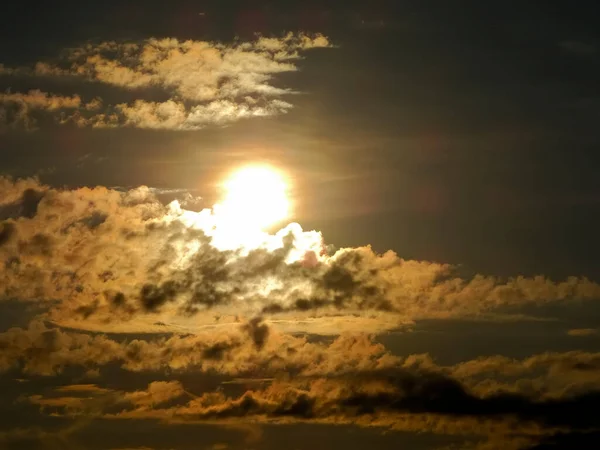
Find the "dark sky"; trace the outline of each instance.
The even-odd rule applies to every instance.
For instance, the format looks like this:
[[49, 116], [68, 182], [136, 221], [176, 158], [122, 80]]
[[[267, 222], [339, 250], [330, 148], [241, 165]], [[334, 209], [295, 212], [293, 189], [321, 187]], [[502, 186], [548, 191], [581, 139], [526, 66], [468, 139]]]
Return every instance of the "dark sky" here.
[[[218, 196], [215, 186], [231, 168], [264, 160], [282, 169], [293, 181], [294, 219], [306, 230], [318, 230], [335, 248], [371, 245], [378, 254], [391, 249], [406, 260], [451, 264], [463, 282], [474, 277], [532, 277], [540, 274], [559, 283], [570, 276], [587, 277], [593, 286], [572, 296], [596, 299], [595, 283], [600, 282], [600, 130], [600, 4], [595, 1], [449, 1], [445, 0], [365, 1], [83, 1], [38, 2], [10, 0], [0, 10], [0, 176], [40, 178], [36, 190], [103, 186], [121, 191], [144, 185], [161, 192], [173, 189], [204, 198], [199, 207], [210, 207]], [[154, 128], [122, 121], [110, 128], [59, 122], [66, 110], [14, 98], [35, 89], [62, 97], [79, 96], [83, 106], [99, 96], [107, 113], [137, 102], [178, 102], [187, 109], [206, 104], [180, 90], [186, 81], [154, 81], [140, 87], [121, 78], [103, 82], [98, 72], [75, 75], [77, 63], [69, 59], [69, 49], [115, 43], [114, 61], [130, 64], [122, 43], [140, 43], [152, 38], [203, 41], [229, 48], [264, 37], [283, 38], [287, 33], [326, 36], [328, 48], [301, 48], [291, 71], [268, 70], [258, 89], [290, 89], [282, 95], [255, 90], [250, 101], [239, 95], [218, 98], [275, 108], [263, 116], [220, 122], [216, 114], [198, 129]], [[537, 286], [519, 294], [525, 305], [496, 294], [505, 317], [488, 323], [487, 306], [456, 314], [450, 305], [465, 298], [439, 300], [447, 316], [409, 315], [408, 327], [373, 334], [394, 355], [431, 354], [440, 366], [499, 355], [520, 360], [547, 353], [589, 352], [588, 370], [598, 370], [600, 315], [596, 301], [561, 304], [538, 302], [546, 294], [562, 302], [575, 292]], [[356, 428], [340, 419], [344, 426], [305, 425], [265, 426], [256, 438], [254, 429], [229, 436], [227, 428], [213, 427], [209, 439], [193, 426], [200, 448], [288, 448], [283, 442], [312, 435], [311, 448], [396, 448], [401, 441], [409, 448], [454, 448], [454, 433], [390, 434]], [[56, 395], [39, 371], [24, 369], [28, 357], [22, 359], [25, 375], [9, 372], [19, 416], [11, 430], [29, 425], [23, 418], [39, 407], [18, 400], [42, 392], [46, 399]], [[109, 426], [117, 436], [106, 448], [186, 448], [193, 439], [180, 439], [182, 432], [166, 425], [159, 441], [145, 441], [138, 429], [124, 433], [121, 422]], [[2, 333], [12, 326], [34, 333], [26, 324], [40, 311], [26, 299], [27, 286], [20, 291], [0, 291], [0, 312], [7, 311], [0, 323]], [[0, 200], [0, 251], [10, 223], [26, 227], [25, 200]], [[566, 423], [537, 405], [520, 408], [516, 416], [547, 426]], [[78, 435], [79, 442], [94, 443], [108, 422], [99, 421]], [[85, 371], [62, 383], [104, 385]], [[581, 439], [579, 429], [572, 435], [539, 438], [539, 445]], [[545, 383], [533, 375], [517, 389], [529, 394]], [[59, 75], [31, 72], [40, 63], [63, 70]], [[0, 448], [23, 445], [0, 433]], [[38, 255], [19, 240], [17, 256]], [[513, 405], [508, 399], [501, 408], [491, 400], [485, 414]], [[592, 376], [577, 378], [584, 386], [596, 388]], [[106, 388], [118, 392], [129, 390], [115, 380]], [[73, 322], [43, 317], [58, 326], [73, 326]], [[31, 377], [39, 392], [16, 379]], [[146, 378], [128, 391], [145, 388], [152, 376]], [[6, 249], [5, 261], [6, 271], [15, 257]], [[42, 254], [48, 258], [61, 252], [58, 246]], [[106, 330], [82, 325], [83, 330], [114, 332], [115, 327]], [[14, 406], [5, 406], [0, 413], [9, 418]], [[55, 441], [40, 431], [44, 445]], [[77, 107], [89, 118], [93, 108]], [[423, 287], [424, 297], [440, 295]], [[76, 207], [61, 214], [84, 214]], [[171, 373], [154, 378], [172, 382]], [[471, 413], [452, 411], [453, 419]], [[216, 87], [225, 91], [227, 76]], [[247, 67], [233, 75], [242, 80]], [[467, 436], [474, 448], [480, 438]], [[401, 278], [400, 285], [420, 286]], [[62, 429], [58, 419], [48, 427]], [[281, 107], [273, 97], [290, 103]], [[68, 305], [63, 311], [83, 311]], [[444, 272], [434, 282], [447, 280]], [[135, 75], [147, 74], [148, 65]], [[181, 76], [176, 70], [164, 76]]]

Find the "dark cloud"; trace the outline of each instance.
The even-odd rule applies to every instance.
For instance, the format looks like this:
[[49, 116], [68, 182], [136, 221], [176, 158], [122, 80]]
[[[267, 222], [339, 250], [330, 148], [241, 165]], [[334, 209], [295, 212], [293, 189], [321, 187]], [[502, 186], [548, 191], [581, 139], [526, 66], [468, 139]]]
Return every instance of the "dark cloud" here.
[[269, 334], [269, 328], [266, 324], [262, 323], [262, 318], [258, 317], [248, 322], [243, 328], [248, 332], [256, 348], [260, 350], [264, 347], [265, 343], [268, 338]]
[[11, 237], [14, 236], [16, 228], [14, 224], [10, 222], [6, 221], [4, 222], [0, 222], [0, 246], [8, 242]]
[[600, 422], [600, 416], [590, 409], [600, 398], [600, 391], [594, 391], [568, 398], [533, 401], [526, 396], [508, 393], [492, 395], [482, 398], [469, 393], [463, 385], [456, 380], [437, 374], [419, 373], [415, 374], [399, 372], [376, 377], [376, 381], [383, 380], [393, 387], [393, 391], [373, 394], [367, 393], [354, 393], [340, 400], [344, 406], [356, 409], [356, 414], [370, 414], [382, 409], [404, 412], [444, 414], [459, 416], [492, 417], [515, 416], [522, 420], [539, 422], [548, 427], [557, 427], [566, 426], [577, 429], [592, 429]]
[[142, 288], [140, 294], [140, 299], [144, 308], [151, 312], [155, 312], [165, 303], [174, 300], [178, 290], [178, 287], [176, 283], [172, 281], [165, 281], [162, 285], [158, 286], [150, 284], [145, 284]]
[[[334, 382], [324, 383], [336, 394], [329, 396], [322, 392], [323, 398], [319, 398], [317, 389], [299, 390], [278, 386], [267, 392], [248, 392], [238, 399], [224, 402], [223, 408], [198, 411], [198, 416], [206, 419], [260, 415], [324, 418], [330, 415], [341, 415], [350, 421], [359, 416], [378, 414], [385, 412], [445, 415], [459, 417], [503, 418], [516, 416], [519, 420], [537, 422], [546, 427], [568, 427], [578, 429], [593, 429], [600, 419], [593, 411], [593, 406], [600, 397], [600, 392], [592, 392], [569, 398], [535, 401], [523, 395], [511, 394], [498, 394], [482, 398], [469, 393], [463, 385], [456, 380], [436, 373], [404, 371], [385, 371], [378, 374], [351, 374], [340, 387]], [[368, 392], [368, 383], [377, 383], [375, 392]], [[276, 389], [284, 389], [285, 395], [275, 395]], [[271, 403], [279, 396], [285, 403]]]
[[19, 241], [17, 248], [20, 255], [25, 256], [33, 256], [40, 255], [46, 257], [51, 257], [54, 246], [53, 245], [53, 241], [51, 237], [42, 233], [34, 234], [31, 239], [27, 240], [23, 240]]
[[542, 442], [533, 446], [528, 448], [527, 450], [568, 450], [572, 449], [585, 450], [593, 450], [597, 448], [598, 439], [600, 439], [600, 432], [597, 431], [593, 432], [558, 433], [549, 437], [543, 439]]
[[[571, 397], [543, 400], [535, 400], [526, 396], [506, 393], [481, 397], [473, 394], [456, 379], [426, 370], [396, 369], [370, 371], [320, 379], [314, 379], [310, 382], [276, 381], [266, 387], [249, 390], [237, 396], [228, 397], [221, 392], [210, 392], [185, 398], [185, 386], [178, 382], [153, 382], [145, 389], [111, 394], [111, 401], [103, 406], [105, 417], [113, 419], [168, 420], [176, 423], [185, 422], [235, 423], [251, 420], [261, 423], [277, 422], [290, 423], [302, 422], [346, 424], [381, 427], [404, 430], [434, 431], [473, 437], [492, 433], [485, 445], [495, 442], [496, 448], [530, 448], [533, 442], [542, 442], [538, 448], [550, 448], [543, 445], [561, 445], [565, 442], [584, 442], [594, 437], [598, 418], [592, 407], [598, 401], [598, 390]], [[84, 398], [66, 396], [64, 389], [59, 396], [34, 396], [29, 400], [43, 407], [53, 407], [59, 416], [68, 411], [79, 412], [90, 411], [90, 406]], [[566, 427], [581, 431], [577, 433], [556, 432]], [[101, 394], [106, 392], [93, 388]]]
[[213, 344], [206, 348], [202, 352], [202, 357], [211, 360], [223, 360], [231, 350], [241, 345], [241, 341], [234, 341], [232, 342], [220, 342]]
[[43, 197], [44, 193], [28, 187], [22, 194], [21, 198], [17, 202], [6, 204], [0, 204], [0, 220], [5, 220], [11, 218], [15, 219], [21, 217], [32, 219], [36, 215], [38, 206]]

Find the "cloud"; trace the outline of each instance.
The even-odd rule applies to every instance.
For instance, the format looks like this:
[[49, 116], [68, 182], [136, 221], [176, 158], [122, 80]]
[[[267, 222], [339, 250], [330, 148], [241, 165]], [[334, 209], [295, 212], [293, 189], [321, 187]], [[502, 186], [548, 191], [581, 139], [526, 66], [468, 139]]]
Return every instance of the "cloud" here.
[[593, 450], [597, 447], [597, 443], [600, 438], [600, 432], [596, 431], [592, 431], [588, 432], [577, 432], [567, 433], [563, 432], [544, 438], [541, 443], [538, 443], [528, 448], [528, 450], [568, 450], [572, 449], [585, 450]]
[[36, 90], [31, 90], [28, 94], [12, 93], [4, 93], [0, 94], [0, 102], [4, 104], [11, 103], [25, 105], [32, 108], [43, 109], [50, 111], [54, 111], [60, 109], [78, 108], [81, 104], [81, 100], [79, 96], [66, 97], [56, 96]]
[[110, 450], [156, 450], [152, 448], [144, 446], [145, 447], [124, 447], [114, 448]]
[[67, 414], [74, 413], [81, 411], [86, 403], [86, 399], [81, 397], [67, 397], [45, 398], [40, 395], [34, 395], [29, 397], [29, 401], [33, 404], [43, 407], [44, 409], [48, 408], [64, 410]]
[[48, 328], [39, 322], [32, 322], [28, 329], [14, 328], [0, 334], [0, 372], [5, 372], [19, 367], [25, 374], [53, 375], [61, 371], [64, 367], [72, 365], [88, 366], [93, 367], [106, 364], [120, 357], [121, 348], [118, 343], [103, 336], [94, 336], [78, 333], [68, 333], [55, 328]]
[[[330, 342], [311, 342], [305, 338], [272, 330], [255, 320], [231, 331], [215, 330], [193, 335], [178, 335], [148, 339], [117, 340], [104, 336], [50, 328], [34, 322], [29, 329], [12, 329], [0, 334], [0, 372], [19, 370], [27, 375], [53, 376], [71, 368], [80, 367], [87, 371], [110, 366], [131, 372], [156, 372], [210, 374], [218, 375], [226, 384], [261, 385], [290, 377], [302, 385], [320, 379], [359, 379], [365, 374], [392, 371], [424, 372], [450, 378], [458, 382], [474, 395], [484, 398], [499, 395], [518, 395], [539, 401], [548, 401], [582, 395], [588, 392], [600, 391], [600, 354], [578, 351], [558, 353], [546, 352], [518, 360], [499, 355], [478, 358], [448, 366], [440, 365], [427, 354], [396, 356], [370, 336], [358, 334], [342, 335]], [[70, 397], [103, 394], [108, 392], [97, 384], [59, 386], [56, 391]], [[160, 396], [179, 395], [183, 393], [179, 385], [153, 385], [149, 395], [135, 394], [139, 402], [157, 402]]]
[[216, 443], [210, 447], [210, 450], [227, 450], [229, 447], [229, 445], [225, 443]]
[[137, 100], [131, 104], [118, 104], [115, 108], [116, 113], [109, 115], [101, 114], [93, 116], [87, 119], [78, 114], [64, 118], [62, 123], [75, 122], [80, 126], [90, 125], [96, 128], [127, 126], [146, 129], [192, 130], [202, 128], [208, 125], [225, 125], [241, 119], [256, 117], [264, 117], [286, 113], [293, 106], [289, 103], [275, 99], [268, 102], [261, 102], [251, 97], [247, 97], [238, 101], [224, 100], [217, 100], [208, 103], [187, 108], [183, 102], [171, 100], [163, 102], [150, 102], [142, 100]]
[[54, 113], [66, 110], [76, 110], [82, 107], [87, 108], [87, 105], [82, 105], [81, 99], [77, 94], [69, 97], [54, 95], [38, 90], [32, 90], [27, 93], [0, 93], [0, 131], [7, 128], [17, 128], [21, 127], [27, 130], [32, 130], [36, 128], [39, 114], [45, 112]]
[[594, 335], [598, 333], [598, 329], [586, 328], [580, 328], [576, 329], [572, 329], [568, 330], [567, 334], [570, 336], [578, 337], [585, 336], [590, 336]]
[[[281, 380], [262, 388], [258, 387], [230, 397], [221, 391], [208, 392], [190, 399], [183, 396], [184, 388], [178, 383], [163, 383], [159, 389], [154, 382], [143, 390], [115, 395], [116, 402], [110, 405], [110, 411], [103, 414], [103, 418], [112, 420], [152, 419], [170, 423], [302, 423], [345, 424], [444, 434], [487, 437], [529, 444], [567, 427], [574, 430], [593, 431], [599, 419], [590, 407], [598, 401], [599, 391], [590, 391], [579, 395], [541, 400], [520, 394], [500, 393], [484, 396], [474, 394], [461, 382], [448, 375], [421, 369], [399, 367], [391, 369], [359, 372], [337, 377]], [[30, 401], [42, 406], [52, 404], [63, 408], [64, 413], [71, 412], [72, 400], [68, 398], [51, 400], [35, 397]], [[161, 393], [154, 402], [155, 392]]]
[[[593, 302], [599, 298], [600, 286], [586, 278], [573, 277], [557, 282], [542, 276], [505, 279], [484, 275], [460, 277], [454, 267], [442, 263], [406, 260], [392, 252], [376, 253], [369, 247], [330, 249], [320, 233], [292, 224], [273, 234], [226, 222], [217, 207], [196, 211], [187, 210], [178, 202], [160, 203], [156, 191], [146, 187], [119, 190], [104, 188], [54, 189], [35, 180], [0, 180], [0, 299], [33, 304], [41, 313], [25, 327], [0, 332], [0, 371], [16, 377], [84, 375], [80, 383], [57, 386], [53, 391], [27, 392], [27, 402], [49, 415], [113, 419], [149, 419], [172, 423], [335, 423], [481, 437], [480, 448], [523, 448], [561, 430], [590, 431], [599, 418], [581, 413], [598, 401], [600, 362], [598, 353], [578, 351], [541, 353], [517, 360], [499, 354], [443, 366], [428, 354], [394, 355], [373, 334], [424, 319], [466, 318], [491, 320], [515, 317], [534, 306]], [[130, 379], [153, 379], [149, 385], [121, 388], [113, 384], [104, 385], [107, 372], [129, 373]], [[219, 389], [199, 391], [186, 385], [196, 377], [210, 378]], [[231, 230], [253, 237], [248, 241], [228, 240]], [[353, 333], [341, 333], [339, 327], [349, 323]], [[339, 334], [322, 340], [309, 334]]]
[[518, 360], [501, 356], [482, 357], [447, 367], [439, 367], [428, 358], [415, 358], [418, 363], [423, 364], [431, 370], [440, 371], [460, 380], [474, 392], [484, 396], [507, 392], [524, 395], [540, 399], [554, 399], [580, 395], [586, 392], [600, 390], [599, 378], [600, 360], [598, 352], [571, 351], [569, 352], [547, 352], [534, 355]]
[[[71, 66], [60, 73], [128, 88], [137, 88], [157, 85], [174, 90], [182, 99], [201, 102], [255, 94], [272, 96], [288, 93], [288, 89], [278, 88], [267, 83], [273, 74], [298, 70], [292, 61], [300, 59], [299, 51], [330, 46], [328, 39], [320, 34], [312, 37], [303, 34], [295, 35], [290, 33], [280, 38], [259, 37], [256, 41], [228, 45], [214, 42], [196, 41], [179, 41], [173, 38], [159, 39], [149, 39], [138, 44], [109, 42], [72, 49], [68, 53], [66, 58]], [[46, 65], [35, 69], [36, 74], [44, 75], [52, 67]]]
[[132, 403], [135, 407], [143, 409], [149, 409], [185, 395], [185, 392], [182, 385], [178, 381], [168, 382], [156, 381], [158, 382], [151, 382], [146, 391], [137, 391], [130, 393], [124, 395], [123, 400]]
[[[126, 330], [129, 325], [140, 331], [156, 330], [169, 324], [169, 331], [191, 323], [195, 328], [220, 326], [261, 316], [270, 327], [293, 323], [299, 327], [319, 326], [318, 319], [330, 320], [337, 325], [345, 320], [372, 325], [376, 332], [426, 318], [491, 318], [554, 302], [592, 301], [600, 298], [600, 286], [584, 278], [572, 277], [558, 283], [542, 276], [505, 279], [482, 275], [466, 278], [457, 277], [452, 266], [433, 262], [404, 260], [392, 251], [377, 255], [370, 247], [345, 248], [328, 255], [320, 232], [304, 232], [298, 224], [291, 224], [272, 236], [259, 230], [236, 230], [235, 233], [255, 233], [251, 247], [229, 240], [229, 225], [222, 222], [217, 210], [207, 209], [197, 212], [184, 210], [177, 201], [164, 206], [146, 186], [123, 192], [100, 187], [65, 190], [53, 189], [31, 180], [0, 179], [0, 257], [5, 263], [0, 268], [0, 298], [13, 299], [46, 305], [48, 319], [66, 326], [103, 330]], [[235, 243], [224, 248], [218, 242]]]
[[[285, 373], [307, 376], [315, 376], [379, 368], [395, 364], [399, 359], [389, 354], [381, 344], [376, 344], [366, 335], [342, 335], [330, 343], [311, 343], [305, 338], [270, 330], [256, 319], [232, 330], [213, 330], [193, 335], [176, 335], [148, 340], [144, 339], [116, 340], [107, 336], [50, 328], [39, 322], [32, 322], [28, 329], [14, 328], [0, 334], [0, 372], [18, 370], [29, 375], [55, 375], [71, 367], [81, 367], [87, 370], [95, 369], [112, 364], [132, 372], [160, 371], [165, 369], [176, 372], [218, 373], [222, 376], [237, 378], [251, 376], [273, 377]], [[75, 385], [60, 388], [60, 392], [100, 392], [96, 385]]]
[[74, 109], [74, 113], [58, 115], [57, 120], [63, 124], [71, 123], [81, 127], [131, 127], [149, 129], [194, 130], [210, 125], [225, 125], [246, 118], [271, 116], [285, 113], [294, 105], [279, 98], [284, 95], [294, 94], [295, 90], [285, 87], [277, 87], [272, 80], [275, 75], [298, 70], [296, 63], [301, 57], [299, 52], [319, 47], [324, 48], [331, 46], [327, 38], [321, 35], [289, 34], [279, 38], [259, 37], [256, 41], [228, 44], [200, 41], [180, 41], [171, 38], [146, 40], [138, 43], [109, 42], [68, 49], [57, 65], [40, 61], [32, 68], [8, 68], [0, 65], [0, 75], [64, 78], [74, 83], [80, 80], [141, 92], [159, 87], [171, 97], [165, 101], [150, 101], [139, 98], [130, 103], [118, 103], [104, 107], [105, 103], [101, 97], [95, 97], [85, 104], [78, 95], [71, 97], [52, 96], [38, 91], [32, 91], [28, 94], [0, 94], [0, 104], [18, 104], [17, 114], [0, 109], [4, 123], [13, 126], [20, 124], [30, 128], [35, 123], [30, 111], [41, 109], [51, 113], [60, 109]]
[[105, 393], [109, 392], [109, 390], [98, 386], [94, 384], [81, 384], [79, 385], [69, 385], [63, 386], [56, 388], [56, 392], [68, 392], [87, 393], [98, 394]]
[[398, 430], [487, 437], [501, 448], [510, 448], [506, 442], [531, 444], [543, 436], [567, 428], [590, 430], [599, 419], [587, 412], [600, 394], [600, 358], [597, 353], [574, 352], [541, 354], [518, 360], [500, 356], [484, 357], [450, 366], [439, 365], [428, 355], [395, 356], [367, 335], [344, 335], [330, 342], [310, 342], [304, 337], [270, 331], [261, 348], [254, 343], [256, 330], [262, 326], [259, 321], [239, 326], [235, 333], [220, 333], [214, 330], [205, 334], [115, 341], [107, 337], [33, 325], [29, 330], [12, 329], [0, 335], [2, 367], [7, 367], [7, 360], [20, 351], [19, 363], [26, 374], [52, 375], [79, 364], [86, 369], [117, 364], [126, 371], [177, 374], [218, 375], [224, 381], [223, 385], [250, 386], [248, 390], [229, 395], [221, 389], [191, 395], [181, 380], [153, 381], [145, 388], [127, 392], [89, 384], [58, 386], [51, 395], [32, 394], [27, 399], [47, 414], [115, 419], [151, 419], [175, 423], [199, 422], [228, 424], [237, 423], [286, 423], [307, 422], [381, 427]]
[[261, 323], [261, 318], [253, 318], [248, 324], [244, 326], [244, 329], [247, 330], [251, 338], [257, 349], [261, 349], [264, 347], [265, 343], [268, 338], [269, 334], [269, 327], [265, 324]]
[[[53, 416], [113, 420], [157, 420], [165, 424], [198, 422], [231, 426], [270, 423], [346, 424], [462, 436], [471, 440], [472, 448], [505, 449], [581, 442], [599, 423], [594, 407], [600, 397], [600, 354], [581, 351], [541, 353], [518, 359], [496, 354], [445, 366], [429, 354], [395, 355], [376, 339], [378, 334], [426, 319], [520, 320], [537, 307], [600, 300], [600, 285], [581, 276], [554, 281], [544, 276], [503, 278], [482, 274], [462, 277], [454, 266], [438, 262], [408, 260], [393, 252], [377, 253], [370, 246], [333, 250], [319, 233], [290, 224], [273, 234], [236, 227], [249, 241], [234, 240], [217, 207], [191, 212], [182, 201], [160, 202], [161, 194], [186, 194], [143, 187], [132, 189], [89, 188], [54, 189], [34, 179], [16, 180], [0, 177], [0, 300], [34, 305], [43, 312], [26, 326], [0, 332], [0, 372], [9, 378], [29, 377], [21, 404]], [[0, 94], [0, 113], [6, 126], [33, 129], [49, 118], [58, 123], [92, 127], [130, 127], [146, 129], [189, 130], [229, 124], [243, 119], [284, 114], [292, 108], [294, 90], [275, 81], [278, 74], [297, 70], [302, 51], [330, 45], [327, 38], [291, 34], [281, 38], [265, 38], [229, 45], [207, 42], [152, 39], [136, 43], [108, 42], [68, 50], [57, 64], [39, 62], [32, 68], [0, 68], [1, 73], [38, 80], [45, 77], [62, 78], [94, 92], [89, 97], [75, 92], [71, 97], [36, 91]], [[40, 430], [0, 431], [0, 443], [63, 438]], [[95, 94], [108, 88], [119, 94], [128, 89], [131, 102], [109, 102]], [[596, 329], [569, 329], [568, 336], [592, 336]], [[168, 95], [152, 97], [157, 88]]]

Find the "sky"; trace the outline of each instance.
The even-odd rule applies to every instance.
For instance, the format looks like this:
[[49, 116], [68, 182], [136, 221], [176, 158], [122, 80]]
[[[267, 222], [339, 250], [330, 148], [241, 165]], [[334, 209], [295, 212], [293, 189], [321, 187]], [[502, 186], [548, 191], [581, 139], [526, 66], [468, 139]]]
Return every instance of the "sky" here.
[[113, 1], [7, 2], [0, 20], [0, 449], [180, 450], [321, 449], [514, 450], [592, 448], [600, 435], [600, 296], [599, 179], [600, 38], [597, 27], [598, 5], [592, 1], [290, 1]]

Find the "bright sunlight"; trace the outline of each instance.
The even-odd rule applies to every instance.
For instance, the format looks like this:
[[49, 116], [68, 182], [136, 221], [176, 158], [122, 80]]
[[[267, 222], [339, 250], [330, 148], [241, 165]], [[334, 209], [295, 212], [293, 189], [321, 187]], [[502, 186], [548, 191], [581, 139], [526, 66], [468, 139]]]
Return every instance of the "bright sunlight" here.
[[288, 196], [288, 186], [281, 173], [272, 167], [265, 165], [244, 167], [234, 172], [222, 185], [224, 192], [224, 197], [218, 206], [218, 215], [225, 218], [228, 223], [236, 223], [247, 228], [263, 230], [287, 218], [289, 213], [290, 203]]
[[[222, 193], [221, 199], [213, 208], [209, 218], [202, 214], [195, 220], [196, 224], [206, 231], [212, 238], [212, 244], [219, 249], [251, 249], [263, 246], [276, 248], [280, 246], [280, 238], [268, 234], [267, 229], [288, 218], [290, 211], [290, 201], [288, 195], [289, 188], [286, 179], [280, 171], [268, 165], [252, 165], [243, 167], [235, 171], [221, 183]], [[210, 219], [211, 223], [208, 229], [204, 219]]]

